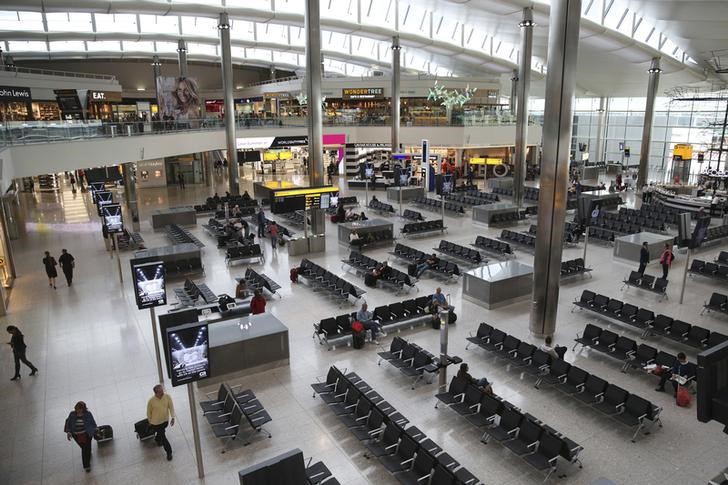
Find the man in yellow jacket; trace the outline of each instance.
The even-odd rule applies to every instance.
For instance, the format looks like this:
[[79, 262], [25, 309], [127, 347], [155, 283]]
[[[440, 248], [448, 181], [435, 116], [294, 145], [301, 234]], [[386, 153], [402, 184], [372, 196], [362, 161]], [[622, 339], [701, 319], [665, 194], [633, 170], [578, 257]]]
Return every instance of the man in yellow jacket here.
[[154, 395], [149, 400], [147, 406], [147, 417], [150, 427], [156, 433], [155, 440], [158, 446], [163, 446], [166, 453], [167, 460], [172, 461], [172, 451], [171, 446], [166, 437], [165, 431], [168, 425], [173, 426], [175, 422], [175, 415], [174, 406], [171, 397], [164, 392], [164, 387], [160, 384], [153, 387]]

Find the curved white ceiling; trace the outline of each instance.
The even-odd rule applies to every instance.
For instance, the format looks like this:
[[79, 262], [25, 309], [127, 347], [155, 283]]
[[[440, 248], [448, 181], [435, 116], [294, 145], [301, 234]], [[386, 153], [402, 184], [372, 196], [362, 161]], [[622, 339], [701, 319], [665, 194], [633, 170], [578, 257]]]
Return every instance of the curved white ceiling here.
[[[0, 39], [5, 41], [7, 51], [16, 58], [123, 57], [159, 54], [168, 57], [175, 53], [177, 38], [188, 40], [190, 57], [214, 61], [218, 55], [217, 20], [220, 11], [226, 10], [232, 19], [233, 57], [237, 63], [271, 64], [290, 69], [303, 68], [303, 0], [219, 0], [215, 1], [159, 0], [6, 0], [0, 6]], [[472, 76], [510, 73], [518, 61], [519, 23], [523, 6], [533, 5], [537, 26], [534, 30], [534, 80], [538, 83], [545, 71], [549, 2], [517, 0], [325, 0], [321, 2], [322, 43], [328, 71], [357, 76], [390, 66], [392, 35], [399, 35], [403, 46], [402, 64], [405, 70], [441, 75]], [[635, 0], [583, 0], [577, 84], [583, 93], [610, 95], [645, 84], [645, 71], [651, 57], [662, 56], [665, 83], [688, 84], [706, 80], [706, 74], [701, 66], [636, 10]]]

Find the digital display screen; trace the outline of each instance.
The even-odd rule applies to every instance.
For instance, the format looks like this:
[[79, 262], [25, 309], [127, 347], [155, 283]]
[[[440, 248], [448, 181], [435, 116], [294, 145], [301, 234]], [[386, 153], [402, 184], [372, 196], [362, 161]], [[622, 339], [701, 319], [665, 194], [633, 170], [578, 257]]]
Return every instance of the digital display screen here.
[[338, 189], [333, 187], [308, 188], [287, 190], [278, 191], [274, 192], [271, 205], [271, 213], [278, 214], [288, 213], [300, 210], [315, 209], [321, 208], [325, 209], [331, 207], [331, 196], [338, 196]]
[[330, 202], [331, 198], [330, 194], [322, 194], [320, 198], [320, 208], [323, 209], [328, 209], [330, 206]]
[[442, 193], [445, 194], [452, 192], [453, 186], [453, 176], [450, 174], [443, 176], [442, 191]]
[[98, 191], [95, 193], [96, 199], [97, 210], [99, 217], [103, 217], [103, 213], [102, 210], [103, 206], [109, 204], [113, 203], [113, 193], [109, 191]]
[[106, 225], [108, 233], [118, 233], [123, 231], [123, 227], [122, 210], [120, 204], [110, 204], [102, 206], [102, 211], [105, 225]]
[[132, 280], [134, 284], [135, 296], [138, 309], [144, 309], [164, 305], [166, 304], [166, 287], [165, 283], [166, 275], [164, 263], [160, 261], [135, 265], [132, 261]]
[[174, 387], [208, 378], [210, 369], [209, 358], [209, 342], [208, 325], [204, 323], [193, 323], [185, 325], [168, 328], [166, 338], [170, 375], [170, 379]]

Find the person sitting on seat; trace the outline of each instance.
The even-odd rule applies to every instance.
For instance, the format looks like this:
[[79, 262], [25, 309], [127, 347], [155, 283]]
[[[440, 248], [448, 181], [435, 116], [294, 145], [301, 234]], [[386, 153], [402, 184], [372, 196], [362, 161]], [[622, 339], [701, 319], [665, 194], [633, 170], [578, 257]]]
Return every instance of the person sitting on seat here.
[[426, 270], [435, 267], [439, 264], [439, 259], [434, 253], [428, 257], [422, 262], [418, 264], [417, 268], [417, 272], [416, 276], [419, 278]]
[[344, 223], [346, 220], [346, 211], [343, 205], [344, 204], [338, 204], [337, 209], [336, 215], [337, 223]]
[[230, 215], [232, 219], [233, 218], [240, 218], [242, 215], [242, 213], [238, 205], [235, 205], [231, 211]]
[[450, 310], [451, 308], [447, 300], [440, 287], [437, 287], [435, 292], [432, 296], [431, 301], [431, 306], [434, 313], [435, 313], [441, 309]]
[[361, 212], [360, 216], [359, 214], [359, 219], [360, 221], [364, 221], [368, 220], [368, 219], [364, 212]]
[[462, 363], [458, 372], [457, 377], [463, 379], [470, 384], [474, 385], [481, 388], [485, 392], [489, 394], [493, 394], [493, 389], [487, 378], [483, 377], [478, 379], [475, 378], [469, 374], [469, 368], [467, 363]]
[[386, 279], [391, 272], [391, 267], [389, 267], [388, 262], [384, 260], [384, 262], [376, 266], [372, 272], [372, 274], [376, 279], [376, 280], [384, 278]]
[[373, 313], [368, 311], [368, 306], [366, 302], [364, 302], [359, 310], [356, 314], [356, 319], [361, 323], [365, 330], [371, 330], [371, 342], [378, 346], [379, 343], [377, 339], [379, 336], [386, 337], [386, 333], [377, 322], [373, 320]]
[[247, 190], [246, 190], [242, 196], [242, 199], [245, 200], [250, 200], [251, 197], [250, 196]]
[[688, 362], [687, 358], [685, 353], [681, 352], [677, 356], [678, 360], [674, 366], [668, 370], [664, 370], [660, 377], [660, 381], [657, 388], [655, 390], [659, 392], [665, 392], [664, 386], [669, 379], [674, 390], [673, 395], [677, 396], [677, 389], [679, 384], [677, 380], [678, 376], [683, 378], [690, 379], [696, 377], [696, 369], [694, 364]]
[[351, 231], [349, 238], [349, 242], [352, 247], [357, 247], [361, 248], [365, 241], [364, 239], [360, 238], [359, 234], [355, 231]]
[[565, 353], [567, 349], [566, 347], [553, 345], [553, 340], [551, 336], [547, 336], [544, 343], [539, 346], [538, 349], [550, 355], [554, 358], [559, 359], [563, 359]]

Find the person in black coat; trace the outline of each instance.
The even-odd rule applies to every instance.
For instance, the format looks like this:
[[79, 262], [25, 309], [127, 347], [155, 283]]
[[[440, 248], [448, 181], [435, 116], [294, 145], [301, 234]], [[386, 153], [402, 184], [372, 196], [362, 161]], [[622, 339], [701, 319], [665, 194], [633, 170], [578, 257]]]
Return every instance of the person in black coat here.
[[640, 255], [638, 273], [643, 274], [650, 259], [649, 247], [647, 242], [643, 242], [642, 247], [640, 251]]
[[8, 326], [6, 330], [11, 334], [11, 341], [8, 343], [11, 347], [13, 352], [15, 368], [15, 372], [14, 376], [11, 380], [13, 381], [21, 379], [20, 372], [20, 362], [22, 362], [31, 369], [30, 377], [37, 374], [38, 370], [32, 363], [27, 360], [26, 355], [26, 349], [27, 347], [24, 341], [24, 336], [16, 326]]
[[58, 257], [58, 262], [60, 265], [66, 279], [69, 287], [72, 285], [73, 273], [75, 266], [75, 259], [66, 249], [62, 249], [62, 254]]
[[45, 267], [45, 270], [49, 281], [49, 285], [56, 289], [55, 280], [58, 277], [56, 268], [57, 264], [56, 260], [52, 257], [48, 251], [45, 251], [45, 256], [42, 261]]

